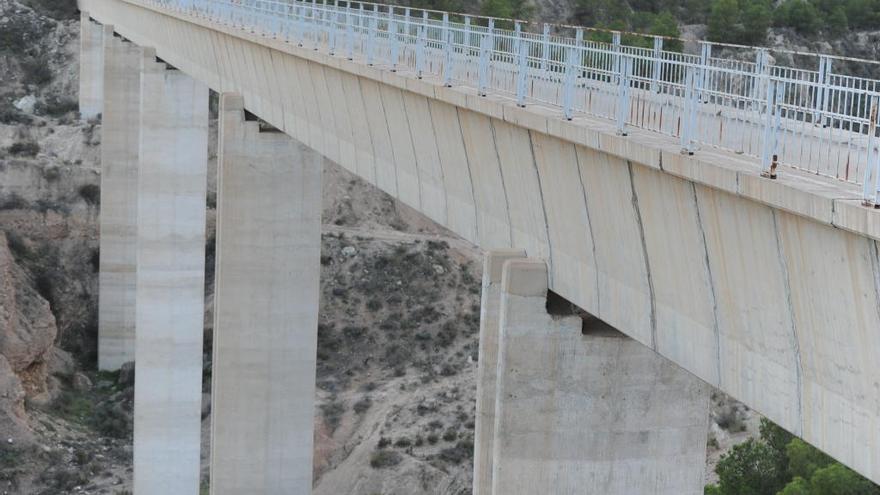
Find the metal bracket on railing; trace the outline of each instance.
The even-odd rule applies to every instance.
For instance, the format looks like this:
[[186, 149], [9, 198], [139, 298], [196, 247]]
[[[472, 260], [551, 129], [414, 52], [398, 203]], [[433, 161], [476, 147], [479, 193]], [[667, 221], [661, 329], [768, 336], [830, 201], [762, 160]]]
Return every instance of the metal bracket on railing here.
[[525, 96], [526, 96], [528, 64], [527, 65], [528, 50], [527, 41], [522, 37], [521, 28], [521, 24], [517, 21], [515, 24], [516, 48], [517, 82], [516, 86], [517, 96], [517, 105], [520, 107], [525, 107]]
[[776, 168], [778, 161], [778, 155], [776, 152], [778, 141], [778, 135], [781, 116], [781, 107], [784, 96], [784, 85], [780, 82], [774, 81], [768, 78], [767, 91], [767, 98], [763, 140], [762, 145], [762, 165], [764, 170], [760, 176], [771, 179], [776, 179]]
[[630, 57], [623, 55], [620, 60], [620, 73], [618, 77], [619, 82], [618, 87], [617, 122], [617, 135], [622, 136], [627, 136], [626, 123], [630, 110], [630, 78], [632, 74], [632, 65], [633, 61]]

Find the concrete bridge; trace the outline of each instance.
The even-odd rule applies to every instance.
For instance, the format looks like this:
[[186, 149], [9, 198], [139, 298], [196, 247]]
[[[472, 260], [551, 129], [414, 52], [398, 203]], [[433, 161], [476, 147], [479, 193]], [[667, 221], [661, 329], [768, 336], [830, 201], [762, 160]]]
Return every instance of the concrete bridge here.
[[[834, 109], [840, 93], [826, 57], [804, 90], [794, 90], [794, 69], [771, 67], [763, 54], [736, 85], [704, 46], [700, 63], [661, 54], [659, 64], [638, 69], [642, 56], [615, 43], [594, 49], [609, 61], [589, 65], [592, 48], [577, 31], [572, 41], [528, 35], [514, 22], [515, 39], [532, 39], [504, 52], [504, 33], [495, 23], [431, 13], [418, 16], [358, 3], [344, 7], [295, 2], [82, 0], [81, 112], [86, 117], [103, 114], [99, 360], [103, 370], [136, 360], [134, 487], [137, 495], [198, 493], [208, 88], [221, 93], [211, 489], [214, 494], [310, 493], [319, 268], [321, 156], [329, 158], [485, 250], [475, 460], [475, 494], [558, 493], [702, 493], [709, 384], [722, 390], [876, 482], [880, 482], [880, 211], [875, 210], [877, 174], [876, 84], [860, 83], [861, 106]], [[603, 322], [554, 315], [547, 290], [570, 301]], [[245, 110], [276, 128], [275, 132], [245, 118]], [[735, 137], [717, 132], [739, 122]]]

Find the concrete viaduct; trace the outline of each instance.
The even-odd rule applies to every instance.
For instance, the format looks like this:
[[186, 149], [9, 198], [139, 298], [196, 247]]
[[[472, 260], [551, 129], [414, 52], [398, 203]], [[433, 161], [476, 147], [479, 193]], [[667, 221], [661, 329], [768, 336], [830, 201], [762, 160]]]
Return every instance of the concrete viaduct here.
[[[679, 138], [643, 129], [555, 107], [453, 83], [448, 78], [345, 55], [345, 41], [330, 36], [314, 47], [243, 24], [223, 22], [210, 7], [129, 0], [78, 0], [82, 12], [81, 111], [84, 118], [103, 115], [99, 360], [102, 370], [136, 361], [134, 473], [136, 495], [198, 494], [208, 105], [209, 88], [220, 93], [216, 315], [214, 353], [211, 494], [310, 494], [320, 239], [321, 159], [332, 160], [486, 251], [482, 300], [474, 487], [476, 494], [590, 493], [603, 494], [702, 494], [709, 385], [717, 387], [876, 482], [880, 482], [880, 212], [864, 206], [860, 186], [800, 170], [779, 168], [777, 181], [762, 177], [761, 161], [715, 146], [684, 154]], [[619, 331], [547, 313], [548, 289]], [[272, 132], [245, 118], [245, 109], [276, 128]]]

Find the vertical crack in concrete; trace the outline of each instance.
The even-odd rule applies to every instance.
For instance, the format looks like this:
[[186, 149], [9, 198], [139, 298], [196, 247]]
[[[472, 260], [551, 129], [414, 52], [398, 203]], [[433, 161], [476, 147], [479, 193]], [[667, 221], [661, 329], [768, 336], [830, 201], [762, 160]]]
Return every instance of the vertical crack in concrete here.
[[366, 118], [367, 110], [364, 102], [364, 98], [362, 86], [362, 78], [359, 76], [355, 76], [356, 81], [358, 86], [358, 90], [360, 94], [360, 100], [361, 106], [364, 112], [365, 119], [367, 120], [367, 127], [366, 131], [370, 141], [371, 154], [373, 163], [373, 182], [378, 188], [378, 159], [375, 145], [372, 133], [372, 128], [369, 124], [369, 120]]
[[632, 195], [632, 203], [640, 236], [646, 271], [646, 276], [649, 290], [650, 300], [651, 347], [656, 351], [658, 350], [657, 335], [656, 299], [646, 241], [643, 222], [640, 210], [638, 196], [634, 182], [633, 165], [631, 161], [627, 160], [627, 164], [631, 187]]
[[716, 355], [716, 361], [717, 387], [721, 388], [722, 382], [722, 361], [723, 355], [721, 351], [721, 341], [717, 299], [715, 291], [713, 274], [709, 257], [707, 240], [703, 225], [695, 182], [690, 182], [692, 189], [696, 215], [696, 221], [703, 245], [704, 250], [704, 262], [709, 283], [710, 293], [712, 304], [714, 333], [715, 337]]
[[587, 195], [585, 185], [581, 171], [581, 165], [576, 145], [571, 145], [574, 147], [575, 157], [576, 171], [583, 195], [584, 206], [587, 218], [588, 228], [591, 244], [595, 271], [596, 291], [596, 316], [601, 316], [600, 280], [599, 273], [598, 259], [594, 233], [592, 229], [592, 221], [590, 211], [587, 200]]
[[880, 247], [878, 247], [878, 241], [867, 239], [870, 245], [868, 250], [872, 251], [871, 261], [872, 265], [872, 271], [875, 287], [875, 302], [876, 300], [875, 308], [878, 314], [878, 318], [880, 318]]
[[510, 211], [510, 204], [504, 178], [503, 169], [501, 162], [500, 155], [498, 151], [496, 131], [492, 117], [487, 117], [489, 121], [493, 143], [492, 143], [498, 165], [502, 188], [505, 200], [505, 204], [508, 221], [508, 228], [509, 246], [514, 247], [513, 242], [512, 225]]
[[775, 238], [777, 247], [778, 257], [783, 276], [784, 286], [790, 321], [791, 321], [791, 342], [795, 352], [798, 419], [798, 425], [799, 431], [793, 433], [799, 436], [803, 435], [804, 429], [803, 404], [802, 392], [803, 388], [802, 379], [803, 371], [797, 327], [793, 306], [790, 277], [787, 266], [787, 262], [783, 246], [780, 235], [776, 211], [771, 208]]
[[[376, 83], [377, 92], [383, 119], [386, 125], [386, 129], [389, 140], [389, 146], [392, 157], [392, 164], [394, 168], [395, 191], [393, 196], [400, 201], [399, 174], [397, 168], [397, 159], [394, 146], [391, 140], [391, 131], [388, 122], [388, 117], [386, 109], [385, 111], [384, 98], [379, 83]], [[378, 184], [378, 177], [377, 182]]]
[[[279, 94], [276, 101], [280, 102], [279, 108], [280, 107], [281, 119], [280, 126], [277, 128], [289, 133], [290, 134], [293, 133], [288, 131], [286, 123], [285, 110], [284, 98]], [[275, 81], [280, 81], [273, 54], [274, 50], [269, 50], [269, 60], [270, 64], [274, 77]], [[272, 84], [273, 88], [278, 86], [276, 84]], [[344, 86], [343, 89], [344, 92]]]
[[403, 90], [398, 90], [400, 92], [404, 115], [407, 125], [407, 131], [410, 138], [409, 142], [415, 162], [416, 177], [419, 194], [419, 210], [422, 214], [426, 214], [422, 199], [423, 194], [422, 193], [423, 182], [421, 179], [421, 167], [415, 148], [416, 148], [412, 132], [412, 125], [410, 121], [408, 108]]
[[464, 138], [460, 115], [460, 111], [458, 107], [454, 107], [455, 109], [459, 132], [462, 142], [462, 146], [465, 156], [465, 161], [467, 166], [472, 199], [472, 203], [474, 210], [474, 218], [475, 222], [474, 227], [474, 240], [476, 244], [479, 239], [479, 215], [475, 192], [474, 188], [473, 173], [472, 173], [470, 160], [467, 149], [467, 145]]
[[553, 258], [553, 247], [550, 234], [550, 229], [548, 216], [546, 211], [545, 198], [543, 192], [543, 183], [541, 179], [540, 172], [535, 154], [532, 133], [531, 129], [527, 131], [530, 148], [531, 158], [539, 188], [539, 195], [541, 203], [543, 216], [545, 224], [545, 231], [548, 248], [549, 264], [548, 277], [549, 287], [553, 286], [554, 265]]
[[435, 143], [435, 149], [437, 159], [437, 163], [440, 169], [440, 177], [442, 186], [444, 201], [444, 205], [445, 219], [444, 224], [448, 229], [449, 225], [449, 206], [448, 189], [446, 185], [446, 179], [441, 156], [439, 152], [439, 145], [437, 142], [437, 137], [436, 128], [433, 119], [433, 113], [431, 109], [431, 100], [426, 98], [426, 102], [432, 131], [432, 135]]

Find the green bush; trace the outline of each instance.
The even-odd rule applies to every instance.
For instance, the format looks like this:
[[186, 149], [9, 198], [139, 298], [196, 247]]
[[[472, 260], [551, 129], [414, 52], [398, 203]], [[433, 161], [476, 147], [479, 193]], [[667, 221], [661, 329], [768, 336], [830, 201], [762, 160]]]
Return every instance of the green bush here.
[[813, 4], [807, 0], [787, 0], [779, 5], [774, 13], [774, 23], [779, 26], [790, 27], [802, 34], [813, 35], [822, 27], [822, 23], [819, 12]]
[[42, 102], [38, 102], [35, 106], [35, 112], [41, 115], [45, 115], [54, 117], [58, 117], [78, 110], [78, 102], [72, 98], [60, 97], [51, 97]]
[[23, 77], [22, 81], [26, 84], [33, 84], [39, 86], [45, 85], [51, 82], [53, 75], [49, 65], [48, 57], [42, 56], [31, 56], [23, 59], [20, 63], [21, 68], [23, 72]]
[[99, 205], [100, 203], [101, 191], [99, 186], [95, 184], [85, 184], [80, 187], [78, 191], [80, 196], [90, 205]]
[[378, 450], [371, 455], [370, 462], [371, 467], [378, 469], [389, 468], [398, 465], [402, 461], [402, 457], [398, 452], [391, 450]]

